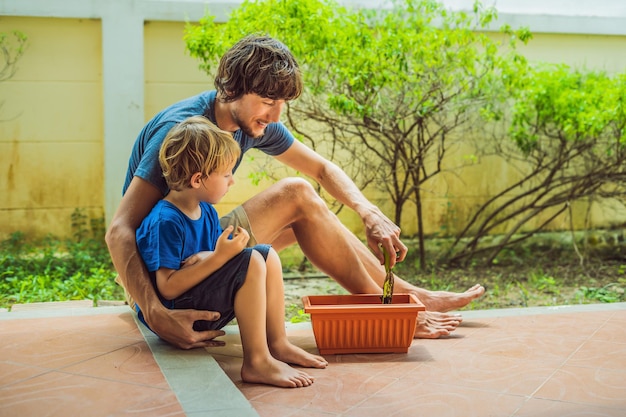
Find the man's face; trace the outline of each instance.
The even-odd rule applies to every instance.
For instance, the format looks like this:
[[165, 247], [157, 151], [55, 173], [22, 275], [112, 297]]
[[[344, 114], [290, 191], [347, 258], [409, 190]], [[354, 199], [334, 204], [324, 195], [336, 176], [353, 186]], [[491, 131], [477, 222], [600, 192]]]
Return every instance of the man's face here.
[[250, 137], [257, 138], [263, 135], [266, 127], [270, 123], [279, 121], [281, 113], [286, 100], [275, 100], [259, 96], [255, 94], [246, 94], [234, 102], [231, 108], [231, 115], [234, 122]]

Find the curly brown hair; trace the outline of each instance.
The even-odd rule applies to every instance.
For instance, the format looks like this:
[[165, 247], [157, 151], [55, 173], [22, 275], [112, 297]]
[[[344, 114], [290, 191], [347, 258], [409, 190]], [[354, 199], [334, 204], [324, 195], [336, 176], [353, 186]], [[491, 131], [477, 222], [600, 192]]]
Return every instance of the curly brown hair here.
[[167, 184], [170, 189], [179, 191], [190, 187], [190, 179], [195, 173], [200, 172], [206, 176], [215, 171], [222, 171], [238, 160], [241, 154], [240, 146], [233, 138], [231, 133], [222, 130], [203, 116], [192, 116], [174, 126], [168, 133], [161, 146], [159, 154], [159, 161]]
[[303, 82], [299, 66], [289, 49], [281, 42], [271, 37], [263, 35], [249, 35], [240, 40], [223, 55], [220, 61], [214, 84], [222, 101], [227, 102], [235, 101], [245, 94], [251, 93], [274, 100], [292, 100], [297, 98], [301, 95], [303, 88]]

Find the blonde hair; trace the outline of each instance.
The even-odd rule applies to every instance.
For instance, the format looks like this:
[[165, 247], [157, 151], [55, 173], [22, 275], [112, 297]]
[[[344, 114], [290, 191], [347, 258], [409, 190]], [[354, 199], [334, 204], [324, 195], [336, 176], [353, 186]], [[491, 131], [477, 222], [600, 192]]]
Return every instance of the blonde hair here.
[[159, 154], [159, 161], [167, 184], [170, 189], [178, 191], [191, 187], [189, 181], [194, 174], [200, 171], [205, 177], [215, 171], [220, 171], [224, 170], [237, 161], [241, 154], [241, 150], [238, 143], [234, 140], [231, 133], [222, 130], [203, 116], [193, 116], [174, 126], [168, 133], [161, 146]]

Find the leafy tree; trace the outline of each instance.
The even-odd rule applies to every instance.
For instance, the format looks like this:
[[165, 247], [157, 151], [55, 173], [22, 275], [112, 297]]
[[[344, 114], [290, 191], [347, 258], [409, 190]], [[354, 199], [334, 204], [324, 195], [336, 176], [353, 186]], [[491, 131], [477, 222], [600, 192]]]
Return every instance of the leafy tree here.
[[[25, 51], [27, 44], [27, 36], [19, 31], [13, 31], [9, 33], [0, 32], [0, 83], [9, 79], [15, 74], [17, 68], [17, 63]], [[4, 104], [0, 101], [0, 107]]]
[[[378, 9], [347, 9], [330, 0], [245, 1], [223, 25], [217, 25], [209, 14], [196, 25], [188, 25], [185, 37], [190, 54], [201, 59], [203, 68], [209, 72], [227, 47], [248, 33], [265, 32], [286, 43], [302, 65], [307, 89], [304, 96], [289, 106], [286, 116], [292, 129], [313, 144], [327, 137], [332, 150], [339, 148], [336, 162], [359, 173], [361, 187], [371, 183], [390, 197], [394, 207], [394, 221], [401, 225], [404, 206], [410, 201], [415, 203], [421, 265], [425, 267], [423, 212], [423, 185], [444, 170], [454, 170], [460, 167], [444, 163], [444, 158], [456, 141], [480, 116], [480, 109], [496, 109], [495, 103], [505, 99], [504, 80], [513, 77], [510, 62], [525, 63], [518, 56], [502, 54], [500, 45], [479, 31], [496, 18], [496, 10], [476, 4], [472, 13], [448, 11], [438, 2], [426, 0], [392, 1]], [[515, 34], [508, 30], [513, 47], [519, 36], [525, 41], [529, 37], [526, 31]], [[311, 131], [306, 123], [315, 120], [323, 131]]]
[[[489, 261], [493, 261], [504, 247], [519, 242], [542, 230], [560, 214], [571, 211], [571, 205], [576, 202], [606, 201], [606, 199], [623, 199], [626, 194], [626, 96], [626, 73], [610, 76], [603, 72], [575, 70], [565, 65], [550, 66], [542, 65], [518, 79], [512, 91], [514, 97], [507, 134], [511, 142], [492, 142], [498, 146], [495, 150], [516, 173], [517, 179], [487, 200], [474, 214], [460, 233], [447, 256], [450, 261], [466, 261], [479, 252], [487, 252]], [[500, 229], [506, 232], [494, 245], [480, 245], [482, 239]]]
[[17, 63], [25, 51], [27, 43], [27, 36], [19, 31], [13, 31], [10, 33], [4, 33], [0, 32], [0, 82], [8, 79], [12, 77], [17, 69]]

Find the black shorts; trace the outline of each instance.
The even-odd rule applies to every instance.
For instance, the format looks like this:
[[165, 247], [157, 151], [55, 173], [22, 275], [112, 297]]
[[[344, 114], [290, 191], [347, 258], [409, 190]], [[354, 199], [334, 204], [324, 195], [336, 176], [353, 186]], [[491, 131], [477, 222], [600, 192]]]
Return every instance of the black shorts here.
[[258, 244], [251, 248], [247, 248], [230, 260], [222, 267], [199, 284], [175, 299], [170, 301], [164, 300], [164, 305], [173, 309], [190, 309], [216, 311], [222, 316], [216, 321], [196, 321], [193, 326], [196, 331], [221, 329], [235, 318], [234, 307], [234, 296], [244, 283], [249, 266], [251, 254], [253, 250], [260, 252], [266, 260], [270, 249], [270, 245]]

